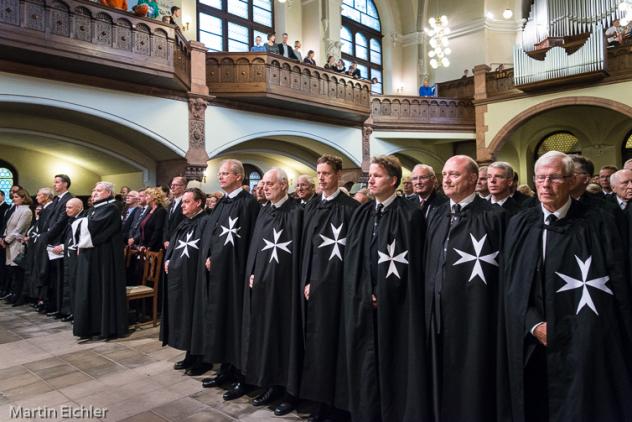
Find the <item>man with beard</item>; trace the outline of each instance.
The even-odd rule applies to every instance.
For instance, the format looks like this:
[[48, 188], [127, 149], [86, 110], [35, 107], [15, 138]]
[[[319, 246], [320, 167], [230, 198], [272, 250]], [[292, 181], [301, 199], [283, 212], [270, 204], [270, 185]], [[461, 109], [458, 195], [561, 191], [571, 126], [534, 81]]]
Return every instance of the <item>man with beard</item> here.
[[216, 387], [226, 383], [233, 382], [232, 388], [224, 394], [224, 399], [231, 400], [240, 397], [248, 391], [241, 373], [241, 337], [244, 289], [246, 276], [244, 263], [246, 262], [251, 236], [260, 207], [255, 198], [241, 187], [245, 172], [241, 161], [229, 159], [221, 163], [217, 176], [224, 195], [217, 205], [214, 211], [209, 217], [202, 243], [201, 255], [206, 269], [198, 274], [197, 292], [194, 309], [196, 314], [193, 341], [193, 351], [203, 355], [206, 362], [221, 363], [220, 369], [214, 378], [203, 379], [203, 388]]
[[428, 233], [425, 252], [426, 274], [425, 305], [426, 325], [431, 343], [433, 379], [433, 408], [436, 420], [447, 421], [458, 421], [462, 420], [487, 422], [496, 420], [496, 355], [499, 309], [499, 253], [502, 243], [505, 225], [506, 212], [475, 193], [479, 171], [476, 162], [468, 156], [458, 155], [449, 159], [442, 170], [444, 194], [451, 200], [432, 213], [428, 223]]
[[371, 161], [368, 184], [370, 192], [376, 199], [358, 207], [353, 215], [349, 226], [344, 258], [343, 312], [342, 319], [341, 347], [336, 396], [337, 406], [350, 412], [353, 420], [360, 422], [387, 421], [391, 422], [428, 420], [430, 410], [426, 368], [427, 364], [423, 312], [423, 245], [425, 233], [424, 217], [416, 205], [396, 194], [402, 176], [401, 163], [394, 156], [376, 156]]
[[63, 244], [56, 246], [53, 250], [54, 253], [63, 254], [64, 279], [63, 296], [61, 303], [60, 313], [63, 315], [62, 321], [68, 322], [73, 320], [75, 297], [74, 299], [77, 270], [77, 249], [76, 240], [72, 228], [72, 224], [80, 216], [83, 211], [83, 204], [79, 198], [71, 198], [66, 204], [66, 213], [69, 218], [67, 227], [64, 232], [63, 240]]
[[319, 410], [312, 415], [309, 420], [314, 422], [324, 420], [328, 417], [334, 404], [338, 346], [343, 277], [343, 259], [348, 227], [352, 214], [359, 204], [339, 189], [339, 184], [342, 168], [342, 158], [324, 154], [317, 162], [317, 176], [321, 193], [306, 206], [304, 215], [302, 264], [300, 281], [304, 299], [302, 303], [302, 317], [305, 346], [304, 358], [300, 385], [287, 386], [291, 394], [320, 403]]
[[539, 158], [535, 165], [534, 179], [540, 204], [514, 217], [508, 227], [504, 255], [506, 328], [512, 417], [513, 421], [568, 421], [587, 420], [622, 421], [632, 420], [632, 408], [629, 403], [632, 392], [632, 381], [629, 357], [631, 328], [630, 291], [626, 275], [624, 253], [620, 234], [611, 217], [570, 198], [570, 189], [574, 182], [573, 161], [565, 154], [553, 150]]
[[[302, 209], [297, 202], [289, 199], [287, 174], [282, 169], [274, 168], [264, 174], [264, 192], [269, 204], [259, 212], [253, 233], [246, 265], [247, 285], [244, 296], [242, 332], [242, 369], [249, 384], [266, 387], [265, 391], [252, 400], [252, 405], [257, 406], [266, 405], [283, 393], [283, 387], [295, 384], [300, 370], [298, 366], [302, 345], [300, 329], [300, 298], [298, 278], [302, 221]], [[293, 402], [293, 398], [286, 394], [283, 402]]]
[[414, 203], [418, 203], [423, 215], [427, 219], [430, 212], [439, 207], [439, 206], [447, 201], [447, 199], [442, 193], [437, 191], [436, 186], [437, 181], [434, 170], [431, 166], [423, 164], [417, 164], [413, 169], [411, 176], [414, 191], [414, 195], [411, 199]]
[[186, 351], [185, 359], [175, 364], [175, 369], [187, 369], [187, 375], [199, 375], [208, 369], [208, 365], [204, 365], [200, 354], [192, 353], [192, 334], [197, 323], [194, 319], [194, 304], [198, 274], [205, 270], [200, 262], [200, 242], [204, 234], [206, 221], [203, 206], [205, 202], [205, 195], [199, 188], [191, 188], [184, 191], [179, 204], [183, 217], [169, 241], [169, 246], [166, 253], [164, 266], [165, 274], [164, 290], [162, 296], [162, 307], [160, 337], [163, 343], [177, 349]]
[[514, 177], [513, 168], [508, 163], [499, 161], [489, 165], [487, 169], [487, 183], [490, 194], [490, 202], [504, 209], [510, 217], [519, 212], [522, 208], [511, 195]]
[[76, 220], [73, 224], [73, 230], [79, 230], [77, 244], [78, 254], [73, 334], [83, 339], [95, 336], [102, 338], [117, 338], [127, 334], [128, 326], [123, 247], [121, 236], [121, 216], [113, 195], [113, 185], [108, 182], [97, 182], [93, 192], [93, 208], [89, 210], [86, 217]]

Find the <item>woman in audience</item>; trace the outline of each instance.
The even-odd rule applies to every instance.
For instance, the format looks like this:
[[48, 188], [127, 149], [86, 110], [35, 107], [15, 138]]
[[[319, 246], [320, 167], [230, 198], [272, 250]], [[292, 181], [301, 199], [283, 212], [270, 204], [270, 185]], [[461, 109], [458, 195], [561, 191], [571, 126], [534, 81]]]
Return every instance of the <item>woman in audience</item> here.
[[5, 249], [5, 264], [7, 269], [10, 282], [10, 296], [6, 298], [7, 302], [12, 303], [15, 307], [24, 303], [22, 292], [24, 277], [24, 271], [17, 259], [23, 260], [23, 254], [25, 247], [24, 241], [32, 220], [33, 216], [30, 206], [33, 201], [26, 190], [21, 189], [12, 194], [12, 200], [16, 207], [14, 212], [8, 220], [3, 234], [4, 238], [1, 242]]
[[145, 191], [148, 199], [149, 210], [143, 219], [140, 224], [141, 237], [140, 242], [140, 251], [143, 252], [147, 250], [155, 252], [162, 248], [163, 240], [163, 231], [167, 217], [167, 199], [161, 188], [149, 188]]
[[336, 66], [335, 70], [340, 73], [344, 73], [346, 69], [346, 68], [342, 59], [339, 59], [336, 64]]
[[316, 65], [315, 59], [314, 58], [315, 54], [314, 50], [309, 50], [306, 57], [305, 57], [303, 61], [305, 63], [303, 64]]
[[334, 56], [329, 55], [327, 59], [327, 63], [324, 66], [325, 69], [330, 69], [328, 70], [336, 71], [336, 62]]
[[276, 43], [276, 36], [274, 33], [270, 33], [267, 37], [267, 44], [265, 44], [265, 48], [267, 53], [278, 54], [280, 54], [278, 45]]

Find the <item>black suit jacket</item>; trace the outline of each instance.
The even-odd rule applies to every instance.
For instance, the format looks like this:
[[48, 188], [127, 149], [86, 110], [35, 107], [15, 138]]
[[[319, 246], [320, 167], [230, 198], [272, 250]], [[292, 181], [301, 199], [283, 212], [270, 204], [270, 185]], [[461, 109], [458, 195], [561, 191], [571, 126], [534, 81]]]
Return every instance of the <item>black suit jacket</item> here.
[[448, 198], [442, 193], [434, 190], [424, 202], [421, 206], [419, 195], [415, 195], [408, 198], [407, 199], [414, 202], [419, 205], [423, 215], [428, 220], [429, 213], [444, 203], [448, 201]]
[[140, 207], [135, 207], [129, 214], [125, 214], [122, 222], [121, 229], [121, 233], [124, 243], [126, 243], [130, 236], [129, 235], [131, 229], [137, 215], [140, 215], [142, 208]]
[[517, 204], [524, 207], [524, 202], [530, 199], [530, 197], [524, 194], [519, 191], [515, 191], [512, 197]]
[[125, 236], [125, 242], [130, 238], [134, 238], [134, 243], [138, 245], [140, 242], [141, 237], [140, 228], [140, 224], [142, 220], [146, 215], [149, 210], [148, 206], [145, 210], [145, 207], [138, 207], [139, 211], [135, 214], [130, 226], [129, 232]]
[[70, 192], [68, 192], [60, 198], [56, 197], [53, 201], [51, 213], [48, 222], [48, 227], [46, 237], [47, 244], [56, 245], [63, 243], [63, 236], [66, 226], [68, 223], [69, 218], [66, 213], [66, 204], [70, 199], [74, 197]]
[[159, 205], [150, 216], [146, 223], [141, 231], [140, 245], [146, 247], [152, 251], [159, 251], [163, 245], [163, 232], [167, 219], [167, 210]]
[[8, 218], [5, 219], [5, 214], [9, 209], [11, 206], [5, 202], [0, 206], [0, 236], [1, 238], [3, 234], [6, 227], [6, 221], [8, 221]]
[[[288, 49], [288, 57], [293, 60], [298, 60], [298, 58], [295, 54], [293, 49], [290, 45], [286, 45]], [[278, 44], [279, 54], [283, 56], [284, 54], [284, 45], [281, 43]]]
[[183, 217], [181, 206], [181, 198], [176, 207], [171, 211], [171, 207], [166, 209], [167, 213], [167, 219], [164, 226], [163, 235], [163, 242], [170, 240], [176, 229]]
[[508, 197], [506, 201], [502, 204], [502, 208], [506, 210], [508, 214], [509, 218], [510, 217], [514, 215], [523, 209], [523, 207], [512, 197]]

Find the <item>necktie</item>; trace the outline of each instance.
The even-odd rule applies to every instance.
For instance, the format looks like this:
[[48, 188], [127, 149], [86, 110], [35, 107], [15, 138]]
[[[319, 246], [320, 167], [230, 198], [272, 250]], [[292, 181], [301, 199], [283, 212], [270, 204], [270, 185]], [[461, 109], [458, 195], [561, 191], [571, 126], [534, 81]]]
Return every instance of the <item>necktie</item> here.
[[169, 214], [171, 215], [174, 211], [176, 207], [177, 203], [175, 199], [171, 206]]
[[451, 225], [454, 224], [458, 222], [460, 218], [461, 209], [461, 205], [459, 204], [454, 204], [452, 207], [452, 216], [450, 221]]
[[624, 210], [627, 208], [627, 202], [621, 202], [620, 205], [621, 209]]
[[377, 234], [377, 232], [380, 220], [382, 216], [382, 211], [384, 207], [384, 205], [380, 203], [376, 205], [376, 212], [372, 234], [372, 237], [375, 237]]
[[[546, 260], [546, 253], [549, 248], [549, 246], [551, 239], [551, 232], [545, 228], [543, 232], [543, 258], [545, 262]], [[548, 227], [549, 226], [554, 223], [558, 220], [558, 217], [553, 214], [549, 214], [546, 218], [545, 223]]]

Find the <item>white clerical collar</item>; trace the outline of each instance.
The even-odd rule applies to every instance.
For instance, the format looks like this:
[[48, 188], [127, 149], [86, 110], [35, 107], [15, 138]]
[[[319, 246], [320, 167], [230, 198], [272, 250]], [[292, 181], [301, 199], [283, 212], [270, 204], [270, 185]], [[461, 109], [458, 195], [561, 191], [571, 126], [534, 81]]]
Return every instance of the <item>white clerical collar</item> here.
[[[474, 192], [459, 202], [457, 203], [461, 206], [461, 210], [462, 210], [467, 206], [473, 202], [477, 195], [476, 192]], [[450, 209], [453, 209], [453, 206], [458, 204], [451, 199], [450, 200]]]
[[392, 204], [397, 197], [397, 193], [395, 190], [391, 196], [382, 202], [381, 202], [376, 199], [376, 210], [379, 203], [380, 205], [380, 202], [383, 206], [383, 209], [385, 209], [391, 204]]
[[543, 204], [541, 204], [541, 208], [543, 212], [544, 216], [544, 220], [546, 224], [548, 218], [550, 214], [551, 215], [555, 215], [555, 217], [559, 220], [565, 218], [570, 208], [572, 201], [570, 197], [569, 197], [566, 203], [561, 207], [555, 211], [551, 212], [546, 209]]
[[490, 194], [486, 195], [486, 196], [479, 193], [477, 194], [483, 199], [488, 200], [493, 196]]
[[341, 192], [339, 188], [337, 188], [336, 191], [329, 196], [325, 196], [324, 191], [322, 195], [322, 200], [325, 201], [331, 201], [335, 199], [340, 193]]
[[602, 193], [605, 195], [612, 195], [613, 193], [612, 191], [608, 192], [602, 189]]
[[236, 197], [243, 189], [241, 186], [236, 189], [232, 191], [229, 193], [224, 191], [225, 195], [229, 198], [232, 199]]
[[50, 201], [48, 202], [42, 206], [42, 209], [45, 209], [46, 208], [54, 202]]
[[115, 200], [113, 197], [112, 199], [106, 200], [93, 205], [93, 208], [98, 208], [107, 204], [110, 204], [116, 201]]
[[502, 199], [498, 200], [492, 195], [490, 195], [490, 202], [493, 204], [497, 204], [500, 206], [501, 206], [507, 201], [510, 196], [508, 196]]
[[285, 195], [282, 199], [275, 203], [271, 203], [273, 207], [278, 208], [280, 208], [289, 198], [288, 194], [285, 194]]

